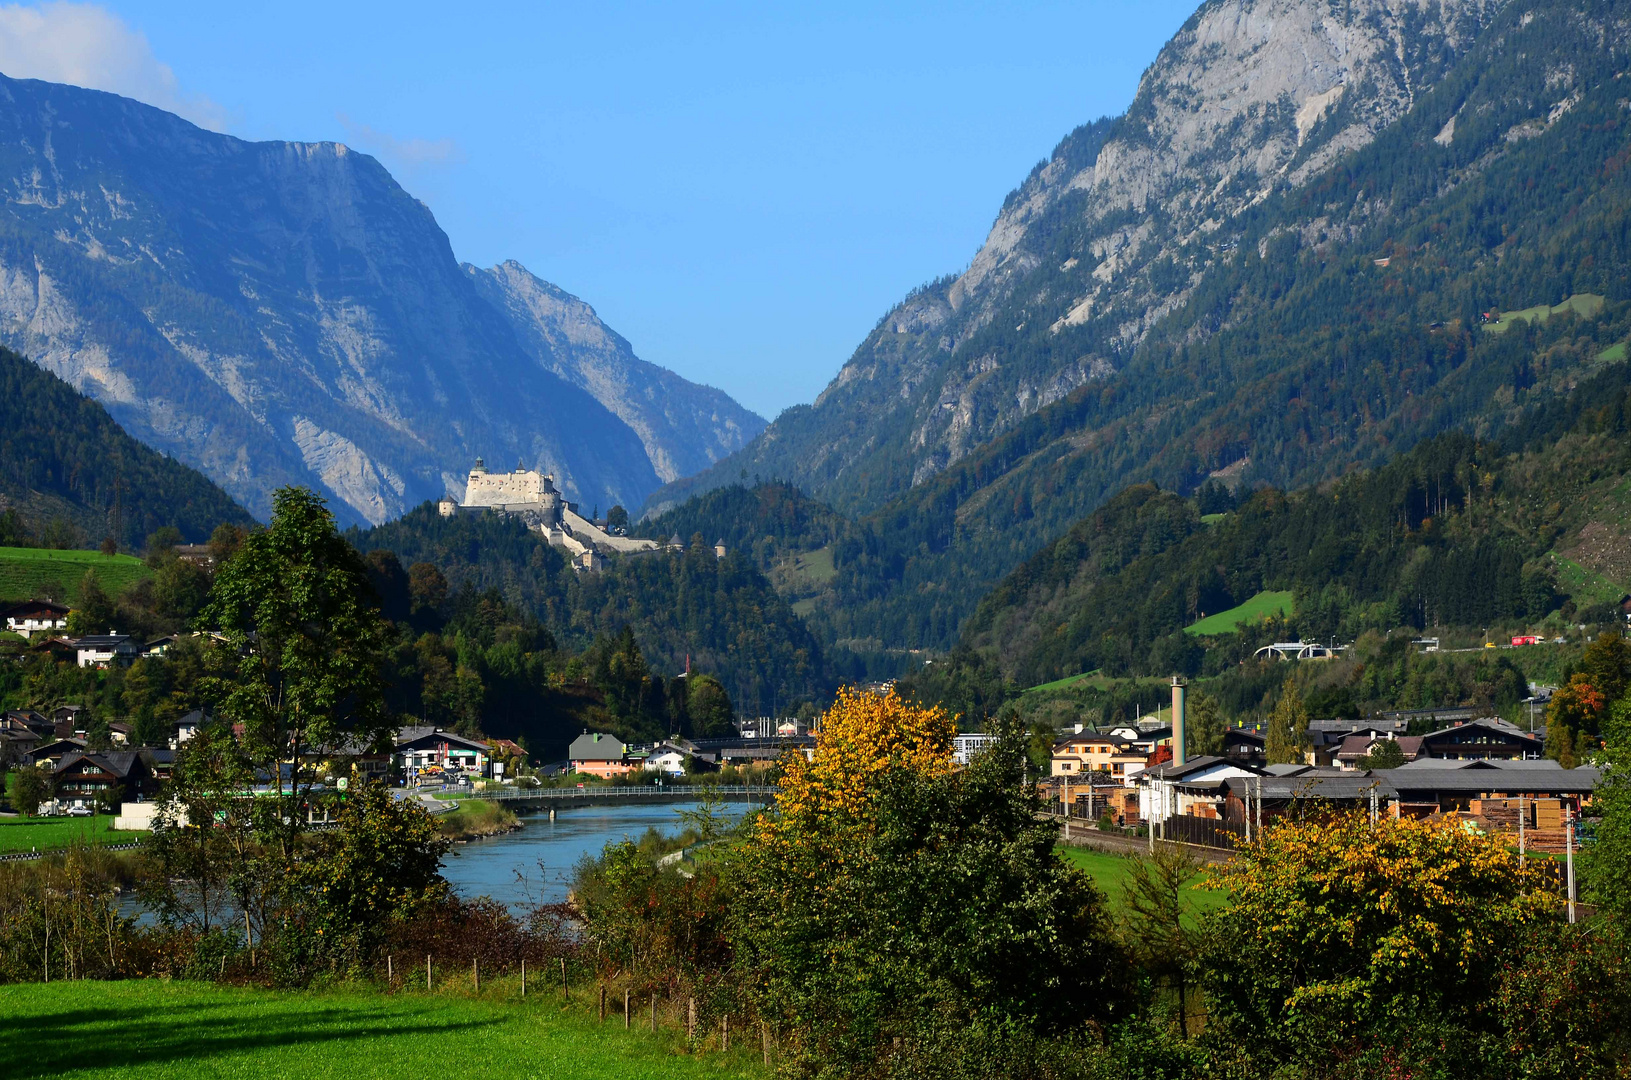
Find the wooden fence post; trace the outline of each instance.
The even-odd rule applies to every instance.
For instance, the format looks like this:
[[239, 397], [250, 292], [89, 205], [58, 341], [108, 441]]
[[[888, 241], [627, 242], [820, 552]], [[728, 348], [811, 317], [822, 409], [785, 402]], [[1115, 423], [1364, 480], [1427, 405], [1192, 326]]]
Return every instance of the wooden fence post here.
[[721, 1042], [721, 1051], [728, 1051], [729, 1047], [729, 1017], [727, 1013], [722, 1017]]
[[394, 977], [391, 954], [387, 954], [387, 972], [388, 986], [394, 987]]
[[694, 997], [689, 997], [688, 1003], [687, 1038], [689, 1043], [694, 1043], [695, 1039], [696, 1011], [696, 1005]]
[[432, 987], [432, 964], [431, 955], [426, 953], [426, 984], [427, 992], [431, 991]]
[[628, 1030], [631, 1025], [630, 1011], [631, 995], [629, 988], [625, 988], [623, 1007], [623, 1011], [625, 1023], [625, 1029]]
[[768, 1069], [771, 1063], [770, 1046], [770, 1042], [768, 1030], [768, 1025], [765, 1021], [761, 1020], [761, 1036], [763, 1056], [763, 1064]]
[[479, 993], [480, 988], [479, 973], [479, 962], [477, 958], [473, 956], [472, 961], [472, 971], [474, 992]]
[[560, 959], [561, 982], [563, 993], [563, 999], [568, 1000], [570, 999], [567, 977], [567, 970], [566, 961], [563, 955]]
[[602, 984], [599, 989], [599, 1020], [603, 1023], [605, 1018], [606, 1010], [606, 988]]
[[523, 956], [520, 963], [521, 989], [521, 995], [524, 999], [526, 995], [526, 962]]
[[655, 990], [653, 990], [650, 1001], [650, 1012], [651, 1030], [654, 1034], [657, 1030], [657, 995]]

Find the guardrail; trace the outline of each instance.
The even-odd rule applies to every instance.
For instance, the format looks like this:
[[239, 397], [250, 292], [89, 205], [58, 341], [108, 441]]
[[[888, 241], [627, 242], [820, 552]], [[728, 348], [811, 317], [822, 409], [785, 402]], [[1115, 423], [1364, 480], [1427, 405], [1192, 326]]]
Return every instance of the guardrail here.
[[[68, 847], [58, 847], [42, 851], [16, 852], [0, 854], [0, 862], [31, 861], [67, 851]], [[100, 850], [113, 851], [135, 850], [141, 846], [140, 841], [133, 841], [114, 844], [92, 844]]]

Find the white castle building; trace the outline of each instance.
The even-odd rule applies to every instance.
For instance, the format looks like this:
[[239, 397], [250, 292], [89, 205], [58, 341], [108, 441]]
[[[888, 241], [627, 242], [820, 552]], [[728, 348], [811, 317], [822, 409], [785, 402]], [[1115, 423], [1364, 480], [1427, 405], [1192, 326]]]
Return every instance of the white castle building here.
[[479, 457], [467, 478], [465, 497], [461, 503], [445, 497], [438, 505], [439, 512], [446, 518], [462, 512], [500, 512], [519, 517], [533, 530], [542, 533], [551, 545], [569, 552], [576, 567], [590, 570], [599, 569], [602, 556], [607, 553], [638, 553], [658, 550], [660, 546], [656, 541], [611, 535], [592, 522], [578, 514], [576, 505], [566, 500], [555, 486], [553, 476], [524, 468], [519, 463], [515, 472], [491, 473]]

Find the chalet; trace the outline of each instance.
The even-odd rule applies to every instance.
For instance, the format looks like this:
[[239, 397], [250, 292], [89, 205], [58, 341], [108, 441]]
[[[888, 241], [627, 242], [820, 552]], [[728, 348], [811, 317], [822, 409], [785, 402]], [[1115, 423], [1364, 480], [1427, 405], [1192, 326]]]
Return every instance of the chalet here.
[[1136, 726], [1124, 726], [1111, 729], [1107, 734], [1125, 743], [1128, 749], [1132, 749], [1147, 755], [1153, 754], [1162, 747], [1172, 748], [1172, 729], [1170, 725], [1157, 723], [1152, 721], [1142, 721]]
[[140, 654], [143, 658], [164, 657], [170, 648], [174, 646], [178, 639], [175, 635], [166, 635], [147, 642], [141, 649]]
[[143, 646], [130, 636], [122, 634], [87, 635], [75, 641], [78, 665], [82, 668], [89, 667], [105, 668], [116, 664], [121, 666], [128, 665], [141, 655]]
[[489, 775], [491, 752], [487, 743], [430, 726], [415, 726], [402, 729], [398, 734], [391, 757], [394, 764], [412, 779], [434, 767], [445, 772], [481, 777]]
[[77, 644], [75, 639], [57, 635], [30, 640], [29, 651], [39, 654], [49, 655], [54, 661], [77, 660]]
[[1261, 732], [1243, 728], [1230, 728], [1225, 731], [1223, 742], [1223, 756], [1246, 764], [1261, 765], [1266, 762], [1266, 738]]
[[571, 742], [568, 753], [574, 772], [606, 778], [628, 774], [636, 767], [627, 760], [627, 746], [610, 734], [585, 732]]
[[212, 548], [207, 544], [183, 544], [175, 546], [172, 550], [180, 561], [191, 563], [208, 571], [214, 570], [216, 561]]
[[73, 805], [90, 805], [116, 797], [122, 800], [139, 801], [157, 794], [157, 785], [146, 762], [139, 753], [132, 751], [84, 752], [65, 755], [52, 772], [58, 802]]
[[27, 638], [36, 633], [43, 632], [48, 633], [66, 628], [70, 608], [63, 605], [43, 600], [31, 600], [12, 605], [4, 609], [6, 629]]
[[54, 736], [55, 730], [55, 722], [52, 718], [32, 709], [6, 711], [0, 715], [0, 728], [8, 728], [12, 725], [26, 727], [42, 737]]
[[137, 751], [145, 761], [155, 780], [161, 783], [169, 780], [173, 773], [176, 755], [176, 750], [168, 747], [141, 747]]
[[207, 709], [196, 709], [185, 714], [175, 722], [171, 739], [172, 748], [177, 748], [194, 737], [205, 727], [216, 721], [217, 717]]
[[685, 774], [685, 764], [688, 759], [695, 759], [695, 746], [681, 739], [659, 741], [645, 757], [644, 769], [649, 772], [659, 772], [672, 776], [681, 776]]
[[1355, 735], [1365, 735], [1372, 738], [1405, 735], [1409, 729], [1409, 714], [1384, 714], [1370, 719], [1323, 719], [1311, 721], [1307, 729], [1310, 747], [1317, 757], [1330, 758], [1348, 737]]
[[1465, 760], [1478, 759], [1537, 759], [1543, 756], [1544, 740], [1496, 717], [1484, 717], [1455, 724], [1421, 737], [1419, 756]]
[[1397, 745], [1405, 762], [1415, 761], [1422, 753], [1423, 736], [1402, 736], [1391, 738], [1367, 733], [1351, 735], [1344, 739], [1332, 756], [1339, 767], [1347, 769], [1358, 769], [1374, 748], [1390, 741]]
[[87, 744], [84, 739], [71, 737], [44, 742], [34, 747], [26, 759], [28, 763], [36, 765], [48, 764], [54, 767], [66, 756], [85, 752]]
[[84, 705], [68, 704], [54, 708], [51, 712], [54, 733], [58, 738], [81, 737], [86, 733], [90, 719], [89, 711]]

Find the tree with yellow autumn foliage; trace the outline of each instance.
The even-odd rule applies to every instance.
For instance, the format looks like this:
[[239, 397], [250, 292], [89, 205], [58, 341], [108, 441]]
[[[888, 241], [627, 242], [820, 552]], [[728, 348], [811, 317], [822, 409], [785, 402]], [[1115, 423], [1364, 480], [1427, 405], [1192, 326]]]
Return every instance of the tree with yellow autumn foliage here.
[[1210, 944], [1203, 962], [1209, 1010], [1208, 1038], [1244, 1057], [1259, 1076], [1329, 1062], [1334, 1055], [1378, 1056], [1354, 1075], [1412, 1055], [1473, 1054], [1475, 1044], [1499, 1027], [1491, 993], [1507, 964], [1521, 956], [1524, 942], [1541, 924], [1555, 920], [1558, 902], [1523, 868], [1510, 844], [1465, 830], [1458, 823], [1383, 819], [1374, 825], [1363, 812], [1279, 824], [1240, 849], [1234, 861], [1214, 874], [1212, 887], [1230, 890], [1232, 903], [1213, 917], [1202, 937]]
[[1115, 952], [1100, 893], [1055, 855], [1056, 828], [1040, 817], [1035, 787], [1025, 785], [1024, 736], [1016, 728], [964, 770], [951, 761], [952, 718], [943, 709], [920, 707], [893, 694], [845, 690], [823, 718], [812, 758], [788, 756], [778, 803], [736, 855], [739, 968], [755, 989], [761, 1011], [791, 1037], [791, 1051], [824, 1075], [875, 1075], [885, 1059], [947, 1062], [1105, 1017], [1120, 993], [1126, 966]]

